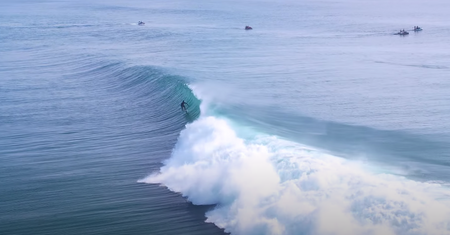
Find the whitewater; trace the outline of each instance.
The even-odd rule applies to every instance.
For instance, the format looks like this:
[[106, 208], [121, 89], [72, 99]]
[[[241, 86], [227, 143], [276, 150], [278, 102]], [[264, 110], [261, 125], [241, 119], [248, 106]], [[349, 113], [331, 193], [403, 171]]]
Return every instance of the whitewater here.
[[139, 181], [147, 183], [162, 185], [173, 191], [181, 194], [195, 205], [216, 205], [214, 209], [207, 212], [207, 222], [211, 222], [233, 234], [409, 234], [450, 234], [450, 188], [437, 182], [420, 182], [393, 175], [362, 162], [348, 160], [327, 154], [317, 149], [275, 136], [257, 132], [223, 116], [216, 114], [205, 101], [201, 107], [202, 113], [199, 119], [186, 125], [186, 129], [181, 132], [170, 158], [164, 161], [164, 165], [160, 170]]

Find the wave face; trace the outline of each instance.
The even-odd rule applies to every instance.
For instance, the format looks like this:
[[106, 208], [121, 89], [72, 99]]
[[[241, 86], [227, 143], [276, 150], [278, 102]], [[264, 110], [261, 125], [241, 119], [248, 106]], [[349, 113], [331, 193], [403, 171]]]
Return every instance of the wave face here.
[[[194, 120], [200, 115], [199, 101], [186, 84], [187, 78], [174, 75], [154, 66], [129, 66], [122, 62], [117, 63], [106, 60], [90, 59], [93, 57], [64, 57], [48, 59], [44, 53], [35, 53], [41, 58], [32, 58], [28, 61], [18, 61], [19, 66], [6, 67], [14, 63], [6, 63], [0, 69], [0, 74], [5, 74], [0, 91], [1, 104], [0, 111], [0, 179], [0, 216], [0, 234], [176, 234], [184, 234], [191, 229], [198, 229], [198, 234], [221, 234], [216, 225], [204, 223], [204, 211], [186, 203], [184, 199], [173, 193], [158, 187], [136, 187], [135, 180], [152, 169], [157, 169], [162, 159], [167, 158], [185, 124]], [[180, 110], [180, 103], [184, 98], [191, 105], [187, 114]], [[5, 61], [14, 57], [2, 57]]]
[[[187, 84], [189, 78], [174, 75], [161, 68], [150, 66], [127, 66], [121, 63], [109, 63], [97, 65], [78, 74], [78, 76], [88, 76], [92, 79], [99, 79], [106, 83], [105, 87], [110, 90], [122, 95], [130, 96], [137, 105], [145, 103], [150, 106], [152, 112], [146, 112], [151, 116], [152, 120], [164, 126], [176, 125], [180, 123], [191, 122], [200, 116], [200, 100], [196, 98], [192, 91]], [[180, 104], [184, 99], [189, 105], [187, 113], [182, 112]]]
[[336, 157], [294, 142], [246, 129], [237, 123], [207, 111], [207, 106], [202, 105], [203, 114], [196, 122], [187, 125], [181, 133], [170, 158], [165, 161], [159, 172], [151, 175], [139, 181], [147, 183], [163, 185], [175, 192], [179, 192], [195, 205], [217, 204], [216, 208], [207, 213], [207, 222], [211, 222], [233, 234], [425, 234], [450, 234], [450, 191], [439, 183], [413, 181], [406, 178], [378, 172], [374, 169], [360, 163]]

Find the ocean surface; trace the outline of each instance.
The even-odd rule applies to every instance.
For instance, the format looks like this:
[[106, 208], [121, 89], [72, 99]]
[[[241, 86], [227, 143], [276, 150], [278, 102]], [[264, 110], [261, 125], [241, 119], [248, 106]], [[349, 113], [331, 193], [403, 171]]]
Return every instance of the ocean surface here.
[[[277, 235], [394, 235], [450, 234], [450, 13], [450, 2], [443, 0], [428, 1], [286, 0], [242, 0], [193, 1], [169, 0], [56, 1], [4, 0], [0, 2], [0, 235], [90, 234]], [[184, 100], [189, 104], [188, 113], [181, 111], [180, 104]], [[407, 36], [393, 35], [401, 29], [411, 31]], [[414, 25], [424, 28], [421, 32], [412, 32]], [[243, 30], [246, 25], [252, 26], [254, 30]]]

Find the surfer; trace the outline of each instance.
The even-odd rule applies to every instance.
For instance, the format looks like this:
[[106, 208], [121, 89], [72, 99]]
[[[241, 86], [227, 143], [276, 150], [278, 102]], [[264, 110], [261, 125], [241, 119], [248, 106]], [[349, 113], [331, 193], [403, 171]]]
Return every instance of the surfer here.
[[183, 99], [183, 102], [181, 104], [181, 108], [182, 110], [187, 112], [186, 105], [189, 106]]

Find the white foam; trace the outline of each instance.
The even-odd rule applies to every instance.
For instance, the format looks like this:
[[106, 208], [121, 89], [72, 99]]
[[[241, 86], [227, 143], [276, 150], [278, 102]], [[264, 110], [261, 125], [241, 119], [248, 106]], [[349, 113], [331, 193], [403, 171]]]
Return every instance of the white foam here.
[[193, 123], [187, 125], [180, 135], [171, 157], [166, 161], [160, 171], [145, 178], [140, 182], [163, 184], [173, 191], [179, 192], [195, 205], [218, 204], [215, 209], [207, 213], [207, 220], [233, 234], [334, 234], [338, 235], [361, 234], [450, 234], [450, 206], [448, 189], [436, 183], [422, 183], [391, 175], [372, 173], [359, 164], [322, 153], [293, 142], [282, 140], [274, 136], [260, 136], [251, 140], [240, 138], [232, 128], [229, 121], [212, 116], [203, 116]]

